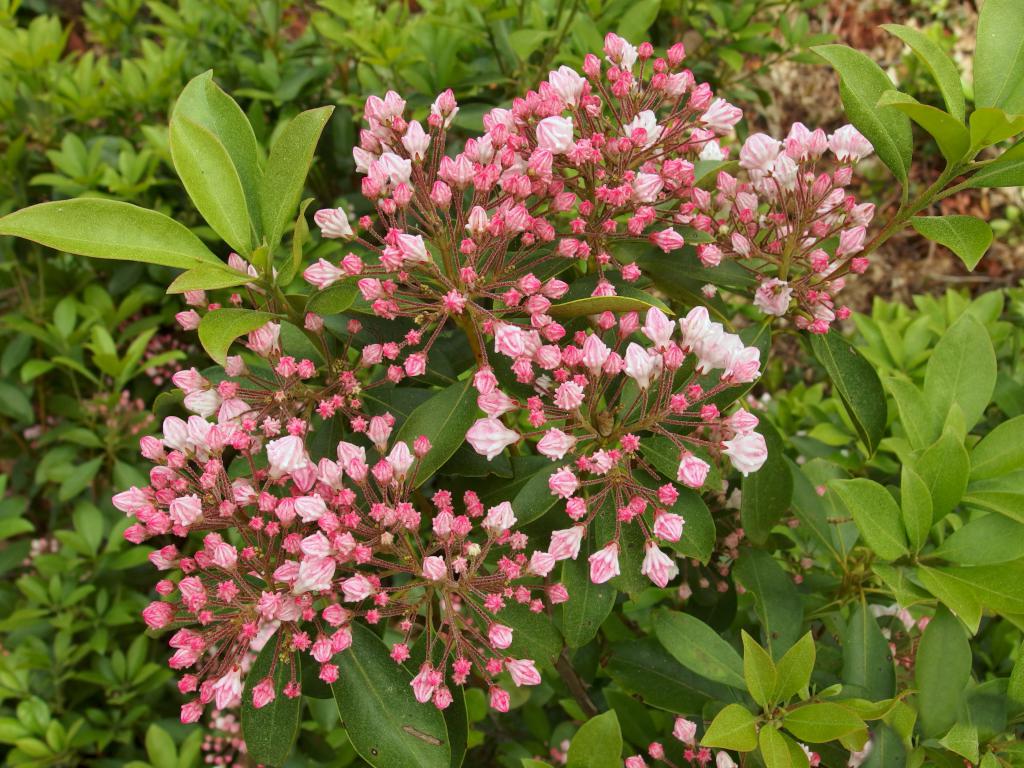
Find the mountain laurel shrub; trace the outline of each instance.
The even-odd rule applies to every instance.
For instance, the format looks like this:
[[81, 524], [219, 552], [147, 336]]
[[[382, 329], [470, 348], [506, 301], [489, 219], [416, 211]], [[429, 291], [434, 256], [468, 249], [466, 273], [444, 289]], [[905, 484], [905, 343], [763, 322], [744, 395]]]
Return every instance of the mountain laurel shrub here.
[[[1024, 612], [1024, 441], [1015, 324], [1005, 320], [1002, 295], [969, 303], [953, 294], [907, 323], [895, 308], [855, 317], [840, 298], [885, 241], [909, 227], [975, 267], [994, 239], [989, 223], [973, 216], [931, 216], [934, 204], [964, 189], [1024, 185], [1024, 114], [1024, 21], [1012, 0], [987, 0], [981, 11], [970, 112], [958, 68], [933, 40], [911, 27], [887, 25], [935, 79], [942, 107], [903, 94], [868, 56], [840, 44], [812, 48], [836, 73], [849, 124], [830, 132], [795, 123], [785, 136], [734, 135], [744, 113], [702, 81], [680, 42], [661, 49], [608, 32], [601, 49], [514, 86], [512, 101], [481, 114], [483, 131], [466, 138], [455, 93], [369, 96], [351, 151], [363, 198], [357, 203], [303, 197], [333, 106], [294, 113], [265, 152], [250, 118], [207, 70], [187, 83], [170, 113], [165, 146], [184, 189], [219, 246], [163, 211], [90, 195], [40, 203], [0, 217], [0, 232], [66, 253], [176, 269], [166, 292], [184, 298], [175, 341], [157, 361], [142, 354], [158, 328], [137, 326], [124, 355], [99, 318], [132, 316], [150, 297], [139, 293], [131, 306], [60, 304], [46, 327], [14, 326], [54, 353], [89, 329], [96, 362], [123, 389], [144, 367], [173, 366], [197, 342], [206, 363], [169, 372], [174, 388], [152, 399], [159, 429], [143, 408], [110, 424], [104, 455], [119, 467], [112, 505], [127, 517], [114, 538], [95, 505], [80, 503], [63, 543], [90, 564], [77, 585], [41, 563], [17, 583], [53, 622], [98, 590], [120, 590], [116, 572], [148, 560], [159, 573], [153, 597], [131, 606], [136, 636], [88, 678], [133, 684], [132, 696], [110, 697], [110, 742], [147, 712], [130, 701], [176, 678], [182, 725], [213, 717], [218, 758], [285, 766], [298, 739], [305, 753], [388, 768], [491, 764], [793, 766], [1018, 765], [1024, 693], [1019, 629]], [[26, 698], [0, 726], [12, 763], [56, 765], [83, 735], [84, 719], [67, 729], [39, 698]], [[789, 393], [776, 385], [778, 339], [786, 335], [829, 377], [828, 388]], [[145, 746], [152, 765], [192, 765], [202, 745], [149, 723]], [[899, 203], [884, 210], [857, 198], [857, 167], [876, 156], [900, 189]], [[914, 166], [915, 129], [934, 142], [946, 164], [933, 174]], [[60, 492], [70, 500], [93, 476], [84, 464], [62, 474]], [[154, 635], [170, 644], [169, 672], [145, 658]], [[26, 532], [23, 501], [6, 498], [8, 532]], [[852, 346], [837, 325], [851, 315], [863, 338]], [[146, 461], [141, 471], [125, 456], [130, 437]], [[62, 363], [57, 354], [35, 362], [37, 376]]]

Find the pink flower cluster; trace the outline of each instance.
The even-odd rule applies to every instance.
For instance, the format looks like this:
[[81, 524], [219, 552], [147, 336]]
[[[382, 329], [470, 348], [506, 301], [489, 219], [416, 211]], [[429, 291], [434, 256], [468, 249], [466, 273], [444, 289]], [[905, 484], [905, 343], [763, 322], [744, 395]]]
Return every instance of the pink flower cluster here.
[[[527, 555], [527, 537], [512, 530], [517, 520], [508, 501], [486, 509], [474, 492], [464, 494], [465, 513], [457, 514], [450, 492], [436, 491], [429, 521], [411, 501], [422, 459], [431, 449], [422, 435], [410, 444], [393, 438], [394, 418], [389, 414], [350, 417], [347, 427], [358, 442], [339, 441], [334, 457], [311, 461], [308, 443], [316, 434], [310, 422], [297, 414], [311, 407], [324, 392], [313, 387], [303, 400], [290, 396], [304, 376], [286, 357], [270, 353], [280, 380], [274, 392], [244, 387], [229, 377], [215, 386], [193, 369], [175, 374], [193, 417], [165, 419], [162, 438], [144, 437], [141, 452], [154, 463], [146, 488], [135, 487], [114, 496], [114, 505], [137, 521], [124, 534], [134, 544], [169, 534], [202, 545], [189, 555], [171, 543], [151, 553], [150, 562], [169, 575], [156, 586], [161, 597], [142, 612], [150, 629], [173, 628], [171, 667], [183, 672], [178, 689], [196, 696], [182, 707], [182, 721], [195, 722], [209, 703], [221, 710], [239, 705], [247, 657], [274, 642], [273, 666], [251, 691], [254, 706], [263, 707], [275, 698], [274, 667], [292, 661], [291, 651], [311, 654], [327, 684], [339, 679], [334, 657], [352, 645], [351, 621], [393, 624], [406, 638], [391, 649], [397, 663], [410, 659], [412, 642], [428, 627], [420, 652], [428, 659], [412, 683], [416, 698], [445, 709], [452, 699], [446, 680], [462, 686], [473, 673], [489, 688], [492, 706], [507, 711], [510, 698], [499, 676], [506, 672], [514, 685], [536, 685], [540, 680], [533, 659], [508, 656], [514, 630], [499, 619], [509, 604], [536, 612], [568, 598], [563, 586], [545, 580], [556, 561], [543, 550]], [[301, 689], [293, 668], [283, 695], [298, 696]]]
[[[577, 558], [585, 532], [598, 515], [614, 516], [614, 534], [589, 560], [592, 581], [600, 584], [618, 575], [623, 526], [635, 522], [645, 539], [641, 572], [662, 588], [679, 572], [674, 559], [662, 551], [654, 539], [676, 543], [682, 535], [683, 518], [670, 510], [679, 498], [679, 490], [671, 482], [656, 488], [660, 476], [644, 456], [643, 448], [657, 437], [669, 444], [678, 455], [677, 482], [690, 489], [704, 488], [712, 462], [726, 457], [743, 474], [759, 470], [768, 455], [763, 437], [754, 431], [759, 419], [744, 409], [724, 417], [716, 402], [728, 389], [752, 383], [759, 375], [759, 351], [711, 320], [706, 309], [698, 306], [676, 324], [657, 308], [648, 309], [642, 326], [637, 312], [600, 315], [593, 330], [578, 331], [566, 345], [543, 345], [536, 332], [505, 324], [495, 331], [496, 351], [515, 359], [513, 366], [521, 383], [531, 383], [534, 392], [521, 403], [501, 390], [490, 369], [479, 370], [474, 379], [480, 408], [487, 414], [470, 428], [466, 438], [476, 451], [491, 460], [505, 448], [523, 439], [536, 440], [535, 451], [555, 462], [568, 461], [549, 476], [550, 493], [566, 501], [566, 510], [576, 525], [554, 533], [548, 553], [558, 559]], [[529, 429], [522, 434], [503, 423], [502, 416], [524, 412]]]
[[[864, 255], [867, 227], [874, 216], [874, 204], [860, 203], [846, 188], [852, 180], [852, 165], [874, 151], [870, 143], [849, 124], [828, 136], [820, 129], [812, 131], [796, 122], [783, 142], [761, 133], [749, 136], [739, 152], [739, 165], [746, 175], [744, 181], [724, 171], [719, 172], [714, 193], [694, 188], [691, 201], [681, 206], [676, 220], [700, 231], [708, 241], [697, 246], [697, 253], [704, 267], [718, 267], [724, 258], [735, 260], [758, 281], [753, 302], [766, 316], [794, 315], [796, 326], [814, 333], [826, 333], [834, 319], [848, 317], [848, 307], [835, 308], [834, 297], [844, 286], [847, 275], [863, 273], [869, 264]], [[829, 172], [821, 169], [826, 152], [830, 150], [836, 166]]]
[[[354, 226], [342, 208], [318, 210], [315, 218], [324, 237], [346, 239], [356, 248], [336, 263], [322, 259], [304, 272], [305, 279], [319, 290], [351, 277], [374, 313], [383, 318], [409, 317], [436, 329], [452, 318], [468, 330], [486, 361], [484, 336], [493, 334], [504, 319], [525, 318], [549, 342], [559, 341], [567, 331], [548, 311], [569, 289], [555, 274], [585, 261], [601, 276], [593, 295], [613, 295], [616, 289], [605, 276], [612, 269], [627, 283], [641, 277], [636, 263], [620, 263], [613, 254], [620, 242], [646, 239], [667, 253], [685, 245], [664, 209], [690, 199], [694, 186], [694, 163], [706, 155], [722, 156], [718, 142], [741, 118], [740, 110], [718, 98], [681, 65], [686, 53], [678, 43], [662, 58], [654, 58], [650, 43], [635, 47], [611, 33], [605, 43], [606, 62], [588, 54], [581, 74], [564, 65], [508, 109], [496, 108], [484, 116], [485, 134], [469, 140], [455, 157], [446, 154], [449, 127], [459, 108], [450, 90], [440, 95], [432, 105], [426, 127], [406, 117], [406, 102], [394, 92], [367, 100], [364, 116], [367, 124], [354, 151], [357, 169], [364, 174], [362, 192], [375, 206], [377, 217], [363, 216]], [[427, 354], [436, 336], [436, 331], [417, 340]]]

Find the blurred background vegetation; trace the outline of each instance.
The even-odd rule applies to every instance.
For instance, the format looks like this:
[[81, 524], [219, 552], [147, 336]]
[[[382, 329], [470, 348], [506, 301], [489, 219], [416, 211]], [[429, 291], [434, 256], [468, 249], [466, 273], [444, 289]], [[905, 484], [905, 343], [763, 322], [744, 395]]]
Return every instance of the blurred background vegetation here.
[[[418, 2], [243, 0], [62, 0], [0, 0], [0, 215], [36, 202], [85, 195], [114, 198], [165, 211], [214, 243], [176, 180], [167, 148], [166, 118], [177, 93], [192, 76], [212, 67], [217, 81], [243, 104], [265, 148], [286, 119], [311, 106], [338, 105], [315, 161], [309, 192], [322, 207], [343, 200], [360, 207], [351, 154], [365, 96], [394, 88], [419, 108], [450, 86], [461, 104], [456, 128], [469, 134], [481, 127], [482, 115], [562, 63], [578, 68], [585, 52], [600, 50], [605, 31], [661, 46], [684, 40], [693, 72], [748, 112], [740, 131], [782, 131], [793, 121], [830, 128], [843, 121], [834, 75], [807, 48], [833, 38], [868, 52], [908, 91], [927, 104], [939, 97], [897, 40], [875, 29], [886, 21], [915, 25], [969, 66], [977, 12], [967, 0], [429, 0]], [[122, 765], [184, 768], [237, 749], [230, 715], [201, 729], [180, 727], [163, 643], [144, 636], [137, 618], [155, 580], [142, 547], [122, 547], [124, 523], [108, 502], [113, 489], [142, 483], [137, 438], [154, 431], [162, 414], [146, 408], [197, 352], [173, 333], [178, 300], [164, 296], [161, 268], [89, 261], [8, 239], [0, 242], [0, 751], [6, 763], [24, 765]], [[915, 378], [934, 339], [964, 310], [985, 321], [1001, 356], [997, 408], [1008, 417], [1024, 413], [1024, 371], [1019, 370], [1023, 328], [1021, 192], [971, 189], [943, 202], [941, 212], [971, 212], [991, 220], [1000, 240], [973, 275], [945, 250], [909, 236], [892, 240], [846, 299], [865, 315], [848, 329], [871, 362]], [[836, 462], [855, 470], [867, 460], [844, 450], [855, 441], [842, 409], [810, 366], [795, 372], [782, 355], [765, 381], [790, 391], [768, 407], [797, 456]], [[295, 764], [349, 765], [357, 761], [331, 709], [311, 701]], [[506, 734], [542, 757], [561, 740], [557, 727], [540, 717], [526, 719], [529, 733]], [[1006, 627], [981, 638], [982, 665], [1003, 675], [1015, 631]], [[894, 193], [882, 169], [867, 167], [864, 196], [885, 207]], [[884, 450], [871, 460], [887, 472], [896, 458]], [[484, 718], [481, 701], [470, 718]]]

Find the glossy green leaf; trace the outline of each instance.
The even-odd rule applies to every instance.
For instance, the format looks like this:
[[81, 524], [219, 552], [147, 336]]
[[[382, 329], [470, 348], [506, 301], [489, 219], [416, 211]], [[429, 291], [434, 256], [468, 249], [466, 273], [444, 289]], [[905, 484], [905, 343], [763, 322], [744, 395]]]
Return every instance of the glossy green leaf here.
[[921, 732], [925, 737], [936, 736], [945, 732], [955, 722], [962, 694], [970, 679], [971, 669], [971, 651], [967, 636], [960, 622], [945, 610], [939, 610], [925, 629], [917, 653], [915, 668], [915, 680], [918, 690], [917, 705]]
[[809, 704], [792, 710], [786, 714], [783, 720], [784, 727], [799, 740], [812, 743], [823, 743], [836, 740], [866, 728], [865, 722], [852, 710], [839, 704], [822, 702]]
[[910, 223], [919, 234], [948, 248], [962, 260], [969, 270], [973, 270], [982, 257], [987, 251], [993, 239], [993, 232], [988, 223], [973, 216], [961, 215], [947, 215], [943, 216], [919, 216], [912, 218]]
[[733, 567], [733, 573], [748, 592], [753, 595], [765, 645], [771, 650], [773, 657], [778, 658], [800, 637], [803, 625], [803, 606], [799, 595], [790, 577], [770, 554], [760, 549], [743, 550]]
[[909, 95], [895, 90], [884, 92], [878, 103], [879, 109], [892, 108], [904, 113], [934, 138], [942, 154], [949, 165], [954, 165], [962, 160], [967, 154], [971, 146], [971, 137], [969, 131], [963, 124], [948, 113], [929, 105], [922, 104]]
[[760, 729], [758, 737], [758, 745], [766, 768], [803, 768], [808, 764], [805, 757], [803, 763], [794, 762], [794, 755], [790, 745], [799, 752], [799, 747], [788, 737], [781, 733], [772, 725], [766, 725]]
[[214, 290], [244, 285], [253, 281], [252, 275], [244, 274], [226, 266], [204, 265], [193, 268], [179, 275], [167, 288], [167, 294], [177, 294], [195, 290]]
[[784, 702], [808, 688], [816, 657], [816, 651], [813, 637], [811, 632], [806, 632], [777, 662], [777, 686], [775, 694], [779, 701]]
[[887, 414], [885, 393], [874, 367], [864, 359], [857, 350], [833, 330], [824, 335], [810, 334], [810, 343], [815, 356], [828, 372], [834, 390], [840, 397], [869, 453], [874, 452], [885, 433]]
[[979, 107], [1000, 107], [1011, 113], [1024, 113], [1024, 15], [1017, 0], [986, 0], [981, 8], [977, 33], [974, 63], [974, 81], [975, 101]]
[[209, 312], [203, 316], [198, 329], [199, 340], [209, 356], [218, 363], [223, 365], [231, 344], [239, 337], [259, 328], [276, 317], [270, 313], [240, 308], [220, 308]]
[[711, 700], [739, 703], [744, 697], [734, 689], [709, 680], [694, 673], [677, 662], [654, 637], [644, 637], [612, 645], [606, 655], [606, 671], [621, 688], [633, 694], [647, 705], [679, 714], [692, 716], [700, 713], [704, 704]]
[[895, 692], [895, 678], [893, 660], [886, 638], [882, 634], [876, 619], [863, 603], [857, 603], [852, 610], [843, 639], [843, 661], [841, 677], [845, 689], [854, 695], [876, 700], [890, 698]]
[[[903, 430], [912, 447], [917, 450], [925, 448], [936, 440], [941, 432], [945, 414], [940, 417], [935, 408], [925, 397], [924, 393], [913, 383], [904, 379], [891, 376], [886, 379], [886, 387], [892, 395], [896, 403], [899, 414], [899, 425]], [[943, 403], [947, 408], [949, 403]]]
[[1024, 131], [1024, 115], [1009, 115], [1001, 109], [991, 108], [978, 108], [970, 116], [970, 129], [971, 143], [973, 152], [999, 143], [1007, 139], [1012, 138]]
[[563, 561], [561, 580], [571, 598], [561, 606], [562, 632], [569, 647], [576, 648], [585, 645], [595, 637], [601, 625], [610, 614], [615, 604], [617, 589], [609, 583], [595, 584], [590, 580], [588, 556], [605, 544], [596, 542], [596, 530], [592, 525], [587, 533], [576, 559]]
[[904, 525], [911, 548], [915, 551], [919, 551], [927, 540], [928, 534], [933, 522], [933, 507], [930, 489], [918, 473], [909, 464], [904, 464], [901, 471], [901, 486], [900, 505]]
[[920, 455], [914, 465], [914, 469], [927, 486], [931, 500], [934, 521], [938, 521], [951, 511], [959, 504], [967, 486], [970, 467], [968, 454], [961, 439], [950, 429], [946, 429], [940, 438]]
[[[922, 572], [927, 571], [933, 578], [937, 578], [948, 590], [958, 594], [967, 594], [983, 606], [1004, 614], [1024, 614], [1024, 560], [1016, 560], [1006, 564], [931, 568], [921, 567]], [[927, 588], [931, 589], [930, 584], [926, 583]]]
[[451, 748], [444, 718], [441, 712], [429, 704], [424, 705], [415, 701], [410, 684], [414, 674], [390, 658], [388, 647], [367, 627], [359, 623], [353, 623], [353, 646], [335, 657], [339, 670], [339, 679], [332, 687], [339, 712], [351, 742], [362, 758], [375, 768], [449, 768], [451, 761]]
[[1024, 522], [1024, 470], [1019, 470], [997, 477], [971, 482], [961, 500], [964, 505], [996, 512], [1019, 522]]
[[306, 304], [305, 311], [314, 313], [323, 316], [329, 316], [339, 314], [350, 308], [358, 295], [358, 289], [354, 283], [342, 282], [311, 294]]
[[249, 256], [253, 247], [253, 226], [244, 189], [239, 175], [225, 146], [210, 130], [176, 112], [171, 119], [169, 133], [171, 154], [176, 172], [201, 215], [227, 244], [244, 256]]
[[979, 188], [1024, 186], [1024, 142], [1020, 142], [980, 169], [969, 178], [969, 186]]
[[95, 198], [80, 199], [43, 203], [19, 210], [0, 218], [0, 234], [21, 237], [60, 251], [97, 258], [142, 262], [190, 270], [205, 265], [224, 266], [204, 244], [182, 224], [160, 213], [118, 201]]
[[548, 309], [548, 314], [557, 319], [562, 320], [597, 314], [607, 311], [618, 313], [633, 311], [644, 313], [652, 307], [657, 307], [671, 316], [671, 309], [655, 298], [641, 295], [622, 295], [581, 298], [554, 304]]
[[872, 747], [866, 759], [861, 768], [907, 768], [907, 754], [903, 739], [893, 728], [886, 724], [881, 724], [872, 733]]
[[499, 615], [498, 619], [513, 629], [513, 641], [508, 650], [509, 654], [518, 657], [532, 658], [540, 664], [544, 663], [549, 664], [560, 654], [563, 644], [561, 635], [549, 616], [543, 612], [533, 612], [525, 605], [509, 602]]
[[936, 83], [942, 95], [948, 111], [956, 121], [963, 122], [965, 118], [965, 99], [958, 69], [953, 61], [941, 47], [920, 30], [908, 26], [895, 24], [883, 24], [881, 27], [907, 44], [929, 71]]
[[611, 710], [593, 717], [582, 725], [570, 743], [567, 758], [567, 768], [620, 768], [622, 761], [621, 753], [623, 744], [620, 726], [615, 711]]
[[850, 121], [873, 145], [879, 157], [902, 184], [906, 183], [911, 160], [913, 141], [909, 118], [896, 110], [879, 110], [876, 106], [883, 93], [894, 88], [893, 83], [877, 64], [863, 53], [842, 45], [827, 45], [813, 48], [814, 52], [830, 63], [841, 77], [840, 92], [843, 104]]
[[884, 559], [894, 560], [908, 554], [906, 535], [901, 522], [901, 512], [895, 501], [886, 489], [874, 481], [864, 478], [830, 481], [828, 485], [840, 498], [852, 516], [866, 544]]
[[[283, 658], [274, 659], [278, 646], [275, 637], [264, 647], [246, 675], [241, 708], [241, 725], [248, 752], [254, 760], [269, 766], [282, 766], [291, 750], [298, 733], [302, 704], [301, 697], [290, 698], [282, 692], [291, 678], [293, 668], [298, 679], [301, 672], [298, 656], [295, 652], [290, 666]], [[252, 704], [252, 689], [269, 675], [273, 664], [275, 698], [262, 708], [256, 709]]]
[[973, 591], [971, 587], [958, 578], [951, 577], [948, 573], [921, 564], [917, 570], [917, 576], [922, 586], [934, 595], [947, 608], [965, 624], [972, 634], [978, 631], [983, 607], [979, 598]]
[[293, 118], [279, 134], [270, 152], [259, 193], [264, 232], [269, 247], [274, 248], [280, 240], [285, 230], [294, 218], [318, 141], [334, 107], [328, 106], [302, 112]]
[[702, 746], [746, 752], [752, 751], [757, 748], [757, 738], [756, 721], [754, 715], [743, 706], [736, 704], [729, 704], [716, 715], [700, 742]]
[[987, 514], [969, 522], [948, 536], [930, 555], [959, 565], [989, 565], [1008, 562], [1024, 558], [1024, 524], [1000, 514]]
[[924, 388], [924, 394], [934, 411], [944, 420], [954, 402], [962, 409], [968, 430], [978, 422], [991, 399], [996, 384], [996, 358], [988, 331], [971, 313], [964, 312], [940, 338], [927, 364]]
[[743, 674], [743, 660], [734, 648], [713, 629], [699, 619], [688, 614], [662, 609], [654, 615], [654, 630], [657, 638], [669, 653], [684, 666], [699, 675], [741, 690], [746, 690]]
[[401, 426], [396, 438], [412, 446], [417, 437], [424, 435], [429, 439], [432, 447], [420, 462], [415, 479], [416, 486], [423, 484], [465, 443], [465, 435], [476, 419], [475, 391], [471, 385], [471, 379], [467, 378], [440, 391], [415, 409]]
[[185, 87], [175, 103], [174, 112], [202, 126], [215, 135], [227, 151], [241, 181], [246, 196], [249, 215], [260, 232], [260, 211], [257, 199], [262, 177], [262, 157], [260, 148], [250, 122], [237, 103], [214, 82], [212, 70], [207, 70], [193, 78]]
[[999, 424], [980, 441], [970, 452], [970, 480], [984, 480], [1019, 470], [1024, 469], [1024, 414]]
[[[530, 522], [543, 516], [559, 502], [559, 498], [550, 492], [549, 477], [562, 466], [558, 463], [545, 460], [541, 467], [526, 475], [525, 480], [519, 487], [511, 502], [520, 525]], [[520, 476], [516, 475], [517, 481]]]
[[764, 437], [769, 453], [763, 466], [756, 472], [750, 473], [743, 478], [741, 488], [741, 519], [746, 536], [756, 544], [765, 543], [772, 529], [789, 509], [793, 493], [793, 478], [785, 457], [783, 441], [774, 427], [763, 421], [758, 430]]
[[778, 680], [776, 667], [770, 655], [745, 631], [740, 631], [744, 649], [743, 658], [743, 673], [747, 689], [755, 701], [764, 709], [770, 709], [776, 700], [775, 693], [778, 684]]

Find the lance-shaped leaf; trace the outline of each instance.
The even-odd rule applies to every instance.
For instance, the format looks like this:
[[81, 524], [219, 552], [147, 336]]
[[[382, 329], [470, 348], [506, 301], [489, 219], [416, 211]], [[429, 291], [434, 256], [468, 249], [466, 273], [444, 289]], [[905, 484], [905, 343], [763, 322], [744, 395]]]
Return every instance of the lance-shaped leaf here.
[[954, 62], [941, 47], [921, 31], [908, 26], [895, 24], [882, 24], [882, 28], [908, 45], [929, 71], [938, 86], [949, 113], [956, 121], [962, 123], [965, 118], [965, 99], [959, 73]]
[[184, 225], [160, 213], [122, 202], [95, 198], [82, 198], [73, 200], [43, 203], [16, 211], [0, 219], [0, 234], [21, 237], [64, 252], [97, 258], [141, 262], [184, 269], [191, 269], [205, 266], [224, 267], [223, 263]]
[[466, 433], [473, 424], [476, 412], [475, 393], [471, 385], [471, 378], [458, 382], [439, 392], [414, 410], [399, 430], [396, 440], [404, 441], [411, 447], [418, 436], [424, 435], [431, 441], [431, 449], [422, 459], [417, 470], [416, 485], [426, 482], [464, 443]]
[[986, 0], [981, 9], [976, 39], [976, 49], [974, 61], [974, 87], [976, 104], [980, 107], [999, 107], [1011, 113], [1024, 113], [1024, 17], [1018, 0]]
[[200, 342], [213, 360], [223, 365], [231, 344], [239, 337], [261, 327], [269, 321], [274, 319], [274, 315], [266, 312], [237, 308], [222, 308], [208, 312], [201, 320], [198, 331]]
[[386, 645], [365, 625], [353, 623], [353, 645], [333, 659], [339, 668], [339, 679], [332, 686], [338, 709], [350, 740], [362, 758], [375, 768], [449, 768], [451, 764], [451, 746], [444, 716], [431, 703], [421, 704], [416, 701], [411, 688], [412, 672], [392, 660]]
[[824, 335], [812, 334], [810, 340], [813, 352], [829, 374], [834, 389], [839, 395], [870, 455], [874, 452], [885, 433], [887, 410], [885, 393], [874, 367], [864, 359], [857, 350], [833, 330]]
[[[282, 692], [291, 678], [291, 671], [294, 667], [297, 679], [301, 680], [301, 670], [297, 651], [293, 655], [292, 664], [287, 663], [282, 657], [274, 658], [279, 645], [273, 637], [264, 647], [247, 674], [241, 709], [241, 726], [248, 753], [254, 760], [269, 766], [282, 766], [289, 754], [297, 736], [302, 705], [301, 697], [288, 697]], [[253, 706], [252, 689], [272, 672], [275, 691], [274, 699], [259, 710]]]
[[908, 553], [906, 536], [902, 523], [901, 511], [893, 498], [883, 486], [869, 479], [832, 480], [827, 484], [841, 499], [853, 517], [865, 543], [881, 557], [888, 560], [897, 559]]
[[913, 142], [909, 117], [896, 110], [878, 109], [877, 104], [883, 93], [893, 89], [893, 83], [875, 62], [862, 53], [844, 45], [825, 45], [812, 49], [835, 68], [841, 78], [840, 93], [844, 107], [851, 122], [873, 145], [879, 157], [902, 184], [906, 184], [911, 159]]

